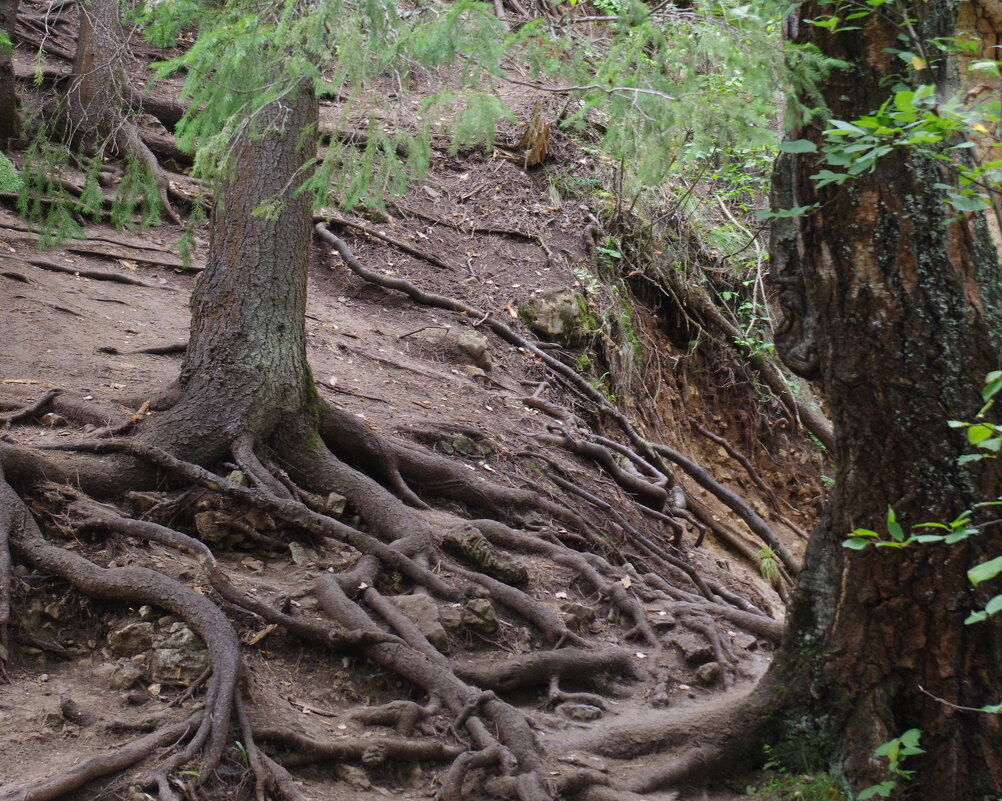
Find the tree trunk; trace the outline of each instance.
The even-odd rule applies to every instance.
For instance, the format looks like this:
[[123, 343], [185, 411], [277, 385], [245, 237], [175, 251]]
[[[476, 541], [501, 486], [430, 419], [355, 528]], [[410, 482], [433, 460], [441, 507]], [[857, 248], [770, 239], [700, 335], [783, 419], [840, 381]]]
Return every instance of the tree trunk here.
[[168, 198], [168, 181], [157, 159], [142, 139], [134, 118], [141, 108], [142, 102], [131, 86], [126, 70], [125, 59], [127, 48], [119, 14], [119, 8], [115, 0], [90, 0], [80, 5], [80, 24], [68, 103], [68, 138], [102, 154], [106, 151], [122, 157], [130, 156], [143, 164], [155, 183], [163, 213], [170, 222], [181, 224]]
[[[778, 209], [820, 203], [820, 209], [793, 220], [779, 220], [773, 228], [774, 271], [786, 320], [776, 344], [793, 371], [820, 381], [835, 428], [837, 475], [828, 518], [814, 534], [790, 615], [790, 628], [772, 677], [793, 698], [808, 681], [808, 692], [794, 699], [807, 710], [808, 729], [829, 731], [831, 752], [857, 790], [887, 778], [872, 749], [911, 728], [920, 728], [927, 754], [910, 758], [906, 766], [918, 771], [908, 798], [942, 801], [996, 798], [1002, 783], [1002, 719], [949, 706], [979, 707], [1002, 699], [1002, 636], [998, 617], [971, 627], [962, 623], [970, 610], [984, 604], [967, 580], [966, 570], [987, 556], [1002, 553], [1002, 537], [992, 529], [962, 545], [848, 551], [839, 544], [854, 527], [882, 530], [889, 505], [905, 527], [928, 521], [950, 521], [974, 503], [1000, 495], [1002, 484], [997, 462], [958, 468], [955, 459], [967, 450], [963, 435], [947, 427], [948, 419], [972, 420], [980, 407], [979, 391], [987, 371], [998, 369], [1002, 328], [1002, 282], [982, 220], [972, 214], [958, 219], [932, 185], [950, 182], [941, 168], [914, 152], [898, 149], [880, 160], [874, 172], [818, 190], [810, 176], [820, 168], [814, 153], [780, 158], [774, 179], [774, 204]], [[833, 33], [805, 22], [830, 12], [811, 1], [791, 18], [790, 38], [849, 64], [826, 81], [823, 93], [835, 119], [851, 121], [876, 110], [886, 99], [903, 62], [891, 52], [902, 29], [877, 12], [852, 23], [860, 28]], [[922, 15], [915, 24], [925, 40], [954, 33], [956, 5], [948, 0], [933, 0], [907, 12]], [[948, 88], [951, 67], [940, 65], [935, 76], [923, 72], [919, 80]], [[797, 132], [794, 138], [822, 139], [817, 128]]]
[[319, 106], [310, 88], [304, 84], [260, 114], [256, 129], [244, 133], [232, 148], [229, 171], [220, 188], [212, 218], [207, 266], [193, 292], [191, 337], [176, 389], [177, 402], [148, 432], [158, 442], [203, 463], [222, 457], [238, 435], [247, 434], [263, 439], [274, 434], [279, 422], [304, 415], [317, 396], [306, 358], [305, 337], [306, 274], [311, 238], [310, 200], [305, 194], [295, 195], [313, 158]]
[[7, 44], [0, 42], [0, 143], [5, 143], [10, 139], [15, 138], [19, 135], [20, 123], [18, 114], [14, 70], [12, 61], [14, 32], [19, 4], [19, 0], [0, 0], [0, 32], [7, 37]]
[[69, 97], [75, 139], [98, 140], [111, 136], [121, 119], [123, 99], [127, 96], [129, 84], [124, 63], [124, 40], [117, 4], [112, 0], [91, 0], [80, 5], [80, 20], [76, 54], [72, 68], [73, 82]]

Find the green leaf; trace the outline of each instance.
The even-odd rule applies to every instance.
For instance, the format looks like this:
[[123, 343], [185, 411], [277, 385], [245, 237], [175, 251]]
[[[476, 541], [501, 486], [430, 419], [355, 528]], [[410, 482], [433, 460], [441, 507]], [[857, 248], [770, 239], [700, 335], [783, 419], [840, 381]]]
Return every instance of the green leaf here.
[[978, 447], [985, 450], [997, 453], [1002, 449], [1002, 437], [996, 436], [978, 443]]
[[896, 780], [889, 780], [867, 788], [860, 792], [857, 797], [861, 801], [875, 797], [888, 798], [896, 785]]
[[982, 391], [982, 399], [986, 402], [996, 395], [1002, 387], [1002, 371], [992, 371], [986, 375], [985, 381], [985, 385]]
[[967, 438], [970, 444], [975, 445], [991, 437], [995, 434], [994, 426], [985, 423], [981, 423], [970, 426], [967, 430]]
[[972, 212], [981, 210], [990, 206], [990, 201], [986, 196], [978, 194], [963, 195], [954, 193], [951, 193], [948, 198], [948, 202], [958, 211], [965, 212]]
[[984, 611], [989, 615], [992, 615], [1002, 611], [1002, 594], [999, 594], [990, 599], [986, 606]]
[[886, 521], [889, 533], [892, 539], [896, 542], [903, 542], [906, 538], [903, 530], [896, 520], [896, 516], [892, 507], [888, 505], [887, 512]]
[[962, 466], [965, 464], [979, 461], [985, 458], [983, 454], [964, 454], [957, 458], [957, 465]]
[[981, 583], [989, 580], [1002, 573], [1002, 555], [991, 560], [982, 563], [969, 570], [967, 574], [972, 585], [977, 586]]
[[1002, 703], [998, 704], [984, 706], [980, 709], [984, 712], [992, 714], [1002, 714]]
[[803, 139], [798, 140], [786, 141], [780, 145], [780, 151], [786, 153], [797, 154], [815, 152], [817, 151], [817, 145], [809, 140]]
[[863, 538], [854, 537], [846, 539], [842, 543], [843, 547], [854, 550], [862, 550], [872, 543], [871, 541]]
[[924, 544], [944, 541], [946, 538], [942, 535], [924, 534], [926, 535], [918, 535], [911, 537], [915, 542], [920, 544]]
[[899, 739], [902, 745], [902, 755], [910, 755], [920, 753], [925, 753], [918, 746], [922, 733], [920, 729], [914, 728], [908, 730], [901, 735]]
[[848, 122], [840, 120], [831, 120], [830, 123], [837, 129], [842, 131], [859, 133], [860, 134], [865, 134], [866, 130], [858, 125]]

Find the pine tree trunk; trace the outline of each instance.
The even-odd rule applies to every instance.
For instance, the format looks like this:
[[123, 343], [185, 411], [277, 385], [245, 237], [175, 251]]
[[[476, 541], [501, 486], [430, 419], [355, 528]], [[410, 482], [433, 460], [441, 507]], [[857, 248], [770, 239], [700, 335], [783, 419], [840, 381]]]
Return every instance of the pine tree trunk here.
[[229, 173], [221, 185], [212, 219], [208, 262], [191, 298], [192, 318], [190, 342], [177, 386], [178, 401], [154, 427], [153, 437], [198, 461], [210, 461], [223, 455], [236, 437], [245, 433], [261, 439], [273, 435], [281, 422], [303, 416], [317, 397], [305, 350], [306, 271], [311, 239], [310, 200], [305, 194], [295, 195], [295, 190], [308, 176], [307, 170], [313, 157], [319, 103], [306, 85], [260, 114], [255, 129], [242, 135], [232, 149]]
[[[996, 462], [958, 468], [956, 458], [971, 449], [947, 419], [972, 420], [981, 405], [979, 391], [987, 371], [998, 369], [1002, 336], [1002, 292], [997, 259], [981, 220], [971, 214], [958, 219], [932, 185], [950, 181], [942, 169], [915, 153], [898, 150], [880, 160], [876, 170], [844, 185], [817, 190], [811, 177], [820, 167], [814, 154], [783, 156], [776, 167], [774, 203], [780, 209], [819, 203], [821, 208], [797, 219], [778, 221], [773, 230], [774, 273], [787, 319], [777, 346], [793, 371], [820, 381], [835, 428], [837, 473], [828, 520], [815, 532], [790, 616], [790, 627], [774, 677], [792, 695], [808, 684], [808, 693], [795, 700], [807, 710], [808, 728], [830, 732], [832, 752], [857, 790], [887, 778], [872, 749], [911, 728], [920, 728], [927, 754], [910, 758], [906, 766], [918, 770], [908, 798], [942, 801], [996, 798], [1002, 784], [1002, 717], [958, 711], [949, 704], [976, 708], [1002, 700], [1002, 615], [975, 626], [963, 625], [968, 612], [985, 601], [968, 583], [965, 571], [988, 556], [1002, 555], [1002, 537], [992, 529], [962, 545], [848, 551], [840, 543], [856, 527], [882, 530], [889, 505], [905, 527], [928, 521], [949, 521], [972, 504], [1002, 494], [1002, 478]], [[834, 34], [806, 23], [831, 11], [809, 2], [791, 20], [791, 38], [849, 63], [826, 81], [823, 92], [835, 119], [852, 120], [876, 110], [889, 96], [889, 79], [903, 64], [892, 52], [901, 29], [879, 13], [851, 23], [861, 28]], [[953, 35], [956, 6], [947, 0], [932, 0], [912, 12], [923, 15], [915, 24], [925, 39]], [[934, 77], [941, 87], [949, 85], [949, 64]], [[818, 129], [794, 135], [820, 141]]]
[[74, 78], [70, 94], [71, 117], [76, 128], [72, 137], [91, 143], [112, 135], [121, 119], [123, 98], [127, 95], [129, 85], [124, 63], [124, 41], [117, 3], [112, 0], [90, 0], [81, 4], [80, 23], [75, 57], [72, 72]]
[[14, 32], [19, 4], [19, 0], [0, 0], [0, 32], [4, 33], [11, 44], [10, 48], [4, 47], [0, 43], [0, 144], [4, 144], [10, 139], [15, 138], [19, 135], [20, 123], [18, 115], [16, 90], [12, 56], [12, 46], [14, 38]]

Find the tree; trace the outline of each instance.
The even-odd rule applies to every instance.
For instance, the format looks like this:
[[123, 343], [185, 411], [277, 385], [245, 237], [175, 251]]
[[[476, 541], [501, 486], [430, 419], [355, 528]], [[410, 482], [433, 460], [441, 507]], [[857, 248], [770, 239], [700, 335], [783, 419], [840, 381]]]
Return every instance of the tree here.
[[19, 135], [20, 123], [18, 116], [17, 100], [13, 64], [13, 40], [19, 0], [5, 0], [0, 6], [0, 141], [6, 141]]
[[[996, 703], [1001, 694], [1002, 627], [997, 620], [974, 628], [962, 625], [969, 610], [979, 606], [965, 574], [975, 563], [1002, 550], [1002, 537], [993, 529], [961, 545], [848, 551], [840, 543], [855, 527], [878, 528], [892, 507], [900, 526], [951, 520], [963, 510], [1002, 493], [1002, 476], [996, 463], [957, 466], [967, 443], [945, 424], [948, 419], [972, 420], [982, 403], [979, 391], [986, 374], [999, 366], [1002, 341], [1002, 287], [997, 258], [979, 214], [956, 214], [936, 186], [954, 182], [950, 169], [918, 149], [898, 147], [877, 160], [873, 168], [843, 183], [818, 187], [819, 152], [782, 155], [774, 176], [775, 208], [817, 207], [800, 217], [776, 221], [773, 228], [774, 274], [786, 320], [776, 346], [787, 365], [800, 375], [820, 382], [835, 429], [837, 474], [828, 517], [814, 534], [790, 616], [790, 629], [772, 678], [781, 694], [796, 686], [809, 692], [792, 706], [828, 732], [836, 763], [858, 789], [884, 778], [873, 748], [911, 728], [921, 729], [926, 754], [909, 763], [919, 771], [907, 797], [941, 800], [995, 798], [1002, 784], [998, 719], [956, 709]], [[930, 3], [890, 5], [847, 24], [821, 25], [833, 7], [810, 1], [791, 16], [789, 36], [846, 63], [822, 87], [834, 119], [850, 121], [869, 115], [887, 101], [891, 87], [934, 83], [941, 102], [955, 91], [956, 65], [946, 56], [917, 58], [903, 74], [898, 39], [909, 27], [928, 50], [956, 35], [956, 3], [934, 0]], [[795, 131], [793, 138], [823, 144], [817, 126]]]
[[69, 91], [66, 99], [65, 118], [59, 122], [66, 126], [72, 139], [101, 154], [107, 151], [116, 156], [135, 159], [154, 185], [146, 191], [156, 190], [163, 214], [172, 222], [180, 221], [170, 205], [167, 179], [156, 157], [142, 140], [135, 118], [143, 103], [142, 96], [131, 86], [126, 70], [128, 47], [121, 23], [119, 6], [112, 0], [92, 0], [80, 4], [80, 23]]

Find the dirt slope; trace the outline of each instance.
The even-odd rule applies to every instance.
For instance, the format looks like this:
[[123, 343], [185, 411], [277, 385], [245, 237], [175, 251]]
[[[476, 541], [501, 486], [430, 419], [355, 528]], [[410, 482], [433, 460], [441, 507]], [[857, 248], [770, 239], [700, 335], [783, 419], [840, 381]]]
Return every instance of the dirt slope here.
[[[650, 515], [593, 462], [553, 444], [559, 414], [576, 413], [584, 428], [617, 440], [622, 434], [530, 354], [503, 341], [471, 317], [427, 308], [355, 276], [329, 247], [314, 240], [307, 323], [310, 362], [322, 397], [356, 415], [370, 428], [460, 461], [473, 476], [514, 487], [531, 487], [573, 509], [605, 536], [613, 569], [605, 578], [628, 589], [656, 566], [628, 543], [624, 521], [669, 551], [674, 531]], [[529, 715], [557, 774], [587, 767], [618, 778], [659, 763], [661, 746], [648, 743], [627, 754], [602, 746], [671, 721], [731, 705], [765, 669], [783, 614], [782, 600], [748, 560], [710, 535], [696, 548], [697, 529], [687, 523], [678, 555], [700, 575], [763, 612], [758, 631], [721, 612], [727, 603], [693, 612], [693, 587], [677, 574], [665, 576], [665, 595], [641, 597], [644, 612], [661, 645], [652, 649], [614, 607], [567, 566], [538, 553], [519, 553], [530, 597], [566, 622], [591, 650], [625, 646], [630, 665], [605, 675], [571, 676], [548, 689], [547, 681], [502, 692]], [[49, 411], [11, 425], [4, 436], [29, 445], [76, 436], [59, 409], [137, 408], [176, 377], [181, 353], [137, 353], [137, 349], [180, 343], [187, 337], [187, 301], [198, 272], [178, 269], [171, 247], [182, 232], [168, 227], [130, 233], [89, 225], [86, 240], [42, 251], [14, 213], [0, 211], [0, 326], [0, 399], [11, 409], [56, 388], [64, 393]], [[129, 729], [145, 718], [193, 707], [200, 645], [178, 620], [158, 611], [89, 600], [50, 577], [17, 565], [10, 656], [0, 693], [0, 788], [39, 778], [135, 737]], [[586, 195], [562, 197], [553, 184], [571, 167], [556, 159], [544, 169], [528, 170], [501, 152], [453, 157], [438, 150], [429, 176], [378, 220], [350, 219], [446, 263], [444, 267], [349, 227], [337, 228], [366, 267], [467, 302], [527, 333], [519, 314], [558, 289], [582, 290], [582, 276], [593, 275], [595, 209]], [[812, 448], [765, 404], [756, 405], [745, 368], [709, 346], [689, 352], [663, 309], [632, 299], [642, 354], [617, 402], [646, 434], [686, 452], [770, 521], [796, 556], [804, 543], [781, 519], [809, 528], [822, 492]], [[296, 756], [284, 760], [307, 799], [427, 798], [435, 794], [448, 756], [416, 760], [379, 758], [392, 728], [358, 718], [358, 710], [405, 699], [429, 702], [399, 678], [367, 661], [313, 648], [242, 610], [228, 610], [245, 646], [251, 715], [255, 725], [280, 727], [320, 741], [380, 742], [371, 752], [298, 766]], [[312, 618], [318, 605], [309, 590], [313, 575], [350, 568], [358, 554], [264, 522], [252, 537], [221, 523], [213, 547], [232, 582], [259, 599]], [[435, 609], [452, 663], [471, 670], [545, 652], [539, 633], [506, 608], [437, 603]], [[211, 596], [196, 559], [158, 545], [63, 531], [76, 538], [67, 545], [101, 564], [148, 564]], [[169, 503], [177, 526], [206, 535], [195, 515], [233, 512], [208, 496], [166, 492], [131, 499], [137, 509]], [[599, 379], [610, 343], [595, 331], [583, 342], [547, 349]], [[755, 552], [762, 547], [730, 512], [683, 474], [678, 477], [686, 492]], [[778, 497], [781, 515], [727, 450], [694, 432], [697, 422], [748, 454]], [[416, 730], [427, 741], [449, 739], [453, 720], [434, 709]], [[141, 798], [118, 781], [90, 786], [72, 798]], [[449, 525], [439, 510], [468, 513], [447, 501], [422, 513], [434, 530]], [[613, 506], [620, 519], [552, 480], [555, 475]], [[220, 769], [224, 780], [246, 772], [236, 745]], [[708, 798], [702, 789], [647, 793], [649, 799]], [[389, 575], [379, 587], [387, 595], [410, 595], [403, 577]], [[86, 277], [87, 270], [114, 272], [144, 285]], [[74, 269], [81, 274], [45, 270], [39, 259]], [[229, 781], [225, 797], [243, 798], [238, 782]], [[168, 649], [182, 661], [164, 667]], [[58, 518], [44, 517], [47, 528], [59, 530]], [[204, 242], [193, 266], [204, 265]], [[531, 97], [519, 106], [528, 119]]]

